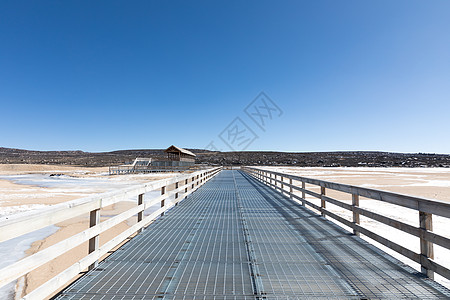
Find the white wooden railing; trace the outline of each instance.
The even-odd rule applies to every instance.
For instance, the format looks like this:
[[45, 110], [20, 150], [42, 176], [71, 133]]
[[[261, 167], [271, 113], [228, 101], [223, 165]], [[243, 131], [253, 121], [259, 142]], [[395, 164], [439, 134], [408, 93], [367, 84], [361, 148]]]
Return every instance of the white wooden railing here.
[[[151, 182], [137, 186], [107, 193], [99, 194], [84, 198], [55, 205], [45, 209], [15, 215], [0, 221], [0, 243], [57, 223], [88, 213], [90, 217], [90, 227], [83, 231], [25, 258], [5, 267], [0, 270], [0, 287], [5, 285], [25, 275], [38, 267], [43, 265], [85, 242], [89, 242], [89, 250], [87, 255], [77, 262], [45, 283], [24, 296], [24, 299], [43, 299], [52, 295], [69, 282], [81, 272], [96, 266], [101, 258], [121, 244], [128, 238], [146, 227], [156, 218], [194, 191], [222, 169], [218, 167], [199, 171], [162, 180]], [[136, 196], [136, 206], [100, 223], [100, 209]], [[114, 226], [133, 217], [137, 215], [137, 223], [130, 227], [99, 247], [99, 235]], [[160, 196], [144, 202], [142, 198], [144, 194], [155, 190], [160, 191]], [[161, 208], [149, 215], [144, 217], [144, 210], [160, 202]], [[170, 197], [174, 198], [173, 202], [169, 204], [164, 201]], [[170, 185], [173, 189], [168, 191]]]
[[[302, 205], [312, 208], [320, 212], [322, 216], [327, 216], [352, 229], [354, 234], [359, 235], [360, 233], [381, 244], [420, 264], [422, 273], [429, 277], [434, 279], [434, 272], [450, 280], [450, 270], [434, 261], [433, 243], [450, 250], [450, 239], [432, 232], [432, 215], [450, 218], [450, 203], [436, 200], [425, 199], [378, 190], [302, 177], [250, 167], [246, 167], [242, 169], [255, 178], [269, 186], [286, 194], [292, 199], [300, 200]], [[359, 203], [360, 197], [381, 201], [417, 211], [419, 216], [419, 228], [403, 222], [360, 207]], [[420, 246], [420, 253], [415, 252], [360, 225], [360, 215], [397, 229], [419, 238]], [[329, 203], [350, 211], [352, 216], [351, 221], [328, 210], [325, 203]], [[327, 189], [345, 193], [351, 195], [352, 204], [326, 196]], [[306, 194], [321, 200], [320, 206], [306, 199]], [[320, 194], [306, 188], [306, 183], [320, 188]], [[295, 194], [293, 190], [301, 192], [301, 196]]]

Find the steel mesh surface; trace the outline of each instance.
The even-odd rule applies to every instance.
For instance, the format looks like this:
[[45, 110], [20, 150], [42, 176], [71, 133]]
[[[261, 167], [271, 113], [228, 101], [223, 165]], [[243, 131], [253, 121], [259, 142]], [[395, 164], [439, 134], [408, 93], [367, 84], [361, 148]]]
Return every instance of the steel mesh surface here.
[[318, 216], [240, 171], [223, 171], [125, 245], [58, 295], [57, 299], [261, 299], [317, 299], [404, 298], [433, 299], [450, 297], [450, 292], [434, 282], [424, 278], [394, 259], [386, 255], [358, 237], [352, 236], [336, 225]]

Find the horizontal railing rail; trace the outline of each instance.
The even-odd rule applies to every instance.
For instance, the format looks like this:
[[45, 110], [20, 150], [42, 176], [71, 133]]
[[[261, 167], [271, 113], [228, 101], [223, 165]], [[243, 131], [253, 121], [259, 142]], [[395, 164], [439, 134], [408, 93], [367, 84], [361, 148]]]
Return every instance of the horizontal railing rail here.
[[[31, 292], [23, 297], [26, 299], [42, 299], [55, 293], [80, 273], [87, 269], [92, 269], [97, 265], [100, 259], [121, 244], [127, 239], [147, 226], [156, 218], [175, 205], [190, 194], [220, 171], [222, 167], [217, 167], [135, 186], [117, 191], [99, 194], [55, 205], [45, 209], [14, 215], [0, 220], [0, 242], [6, 241], [54, 224], [89, 213], [90, 221], [90, 227], [83, 231], [38, 252], [7, 266], [0, 270], [0, 287], [5, 285], [23, 276], [85, 242], [89, 242], [88, 255]], [[127, 200], [132, 197], [136, 197], [138, 205], [100, 223], [100, 210], [115, 203]], [[137, 215], [137, 223], [130, 227], [101, 246], [99, 246], [99, 235], [114, 226]], [[155, 190], [160, 191], [160, 195], [144, 203], [144, 194]], [[149, 215], [144, 217], [144, 211], [157, 203], [161, 203], [161, 208]], [[175, 200], [170, 204], [164, 202], [170, 198]], [[169, 186], [174, 188], [168, 192]]]
[[178, 172], [195, 171], [207, 169], [211, 168], [211, 166], [205, 165], [200, 165], [178, 166], [156, 166], [152, 165], [148, 166], [142, 166], [125, 165], [121, 166], [115, 166], [109, 167], [109, 175], [117, 175], [135, 173], [140, 173], [163, 172]]
[[[421, 265], [421, 272], [430, 278], [434, 278], [434, 272], [450, 280], [450, 269], [434, 261], [434, 244], [438, 245], [450, 250], [450, 239], [432, 232], [432, 215], [450, 218], [450, 203], [442, 201], [427, 199], [378, 190], [320, 180], [250, 167], [243, 167], [244, 171], [253, 177], [269, 186], [286, 194], [292, 199], [300, 201], [304, 206], [308, 206], [320, 212], [322, 216], [327, 216], [352, 229], [355, 235], [362, 234]], [[359, 207], [360, 197], [381, 201], [417, 211], [419, 216], [419, 227], [414, 226], [363, 208]], [[420, 246], [420, 253], [415, 252], [360, 225], [360, 215], [392, 227], [419, 238]], [[327, 189], [345, 193], [352, 196], [352, 204], [346, 203], [340, 200], [332, 198], [326, 195]], [[351, 221], [327, 209], [326, 203], [330, 203], [351, 212], [352, 217]], [[306, 189], [306, 184], [314, 185], [321, 188], [319, 193]], [[306, 199], [307, 194], [320, 200], [320, 206]], [[301, 196], [294, 193], [295, 190], [301, 192]]]

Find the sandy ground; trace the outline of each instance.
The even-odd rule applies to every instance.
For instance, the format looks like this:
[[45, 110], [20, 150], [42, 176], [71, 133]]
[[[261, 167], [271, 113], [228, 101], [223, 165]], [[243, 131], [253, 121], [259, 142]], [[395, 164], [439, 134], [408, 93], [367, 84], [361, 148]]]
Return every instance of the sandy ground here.
[[[72, 189], [65, 190], [55, 187], [45, 187], [15, 183], [4, 179], [0, 179], [0, 212], [7, 215], [51, 205], [84, 197], [90, 194], [110, 191], [111, 187], [105, 189], [101, 187], [96, 188]], [[35, 174], [63, 174], [71, 177], [110, 180], [114, 183], [120, 183], [121, 186], [128, 181], [132, 184], [137, 184], [173, 176], [173, 173], [159, 174], [132, 175], [108, 176], [108, 168], [91, 168], [67, 166], [39, 165], [0, 165], [0, 176]], [[42, 284], [52, 277], [69, 267], [87, 254], [88, 245], [85, 243], [63, 254], [56, 259], [34, 270], [19, 280], [16, 285], [16, 299], [19, 294], [23, 296]], [[24, 255], [30, 255], [35, 253], [84, 230], [89, 227], [89, 218], [87, 215], [78, 217], [56, 224], [58, 230], [53, 234], [42, 240], [34, 242]], [[134, 206], [134, 202], [120, 202], [101, 210], [101, 221], [118, 214]], [[120, 224], [100, 235], [100, 245], [102, 245], [118, 234], [125, 230], [135, 223], [134, 218]]]
[[[302, 176], [384, 190], [439, 200], [450, 201], [450, 169], [435, 168], [431, 169], [371, 168], [286, 168], [266, 167], [271, 170]], [[7, 210], [11, 207], [11, 213], [63, 202], [86, 196], [91, 193], [97, 193], [107, 191], [100, 189], [74, 189], [64, 190], [52, 187], [48, 188], [31, 185], [18, 184], [7, 180], [0, 180], [0, 209]], [[138, 183], [161, 179], [174, 174], [158, 175], [154, 174], [144, 175], [133, 175], [107, 176], [108, 168], [90, 168], [67, 166], [30, 165], [0, 165], [0, 175], [31, 174], [46, 174], [57, 173], [79, 178], [94, 178]], [[87, 252], [87, 244], [83, 244], [49, 263], [33, 271], [18, 282], [17, 289], [25, 294], [82, 258]], [[55, 225], [60, 228], [53, 234], [43, 240], [34, 242], [25, 255], [33, 254], [62, 240], [88, 228], [88, 216], [81, 216]], [[122, 202], [105, 209], [100, 213], [106, 218], [117, 214], [133, 206], [134, 202]], [[131, 220], [115, 227], [100, 236], [100, 245], [130, 226], [136, 220]], [[340, 195], [328, 194], [341, 200]]]

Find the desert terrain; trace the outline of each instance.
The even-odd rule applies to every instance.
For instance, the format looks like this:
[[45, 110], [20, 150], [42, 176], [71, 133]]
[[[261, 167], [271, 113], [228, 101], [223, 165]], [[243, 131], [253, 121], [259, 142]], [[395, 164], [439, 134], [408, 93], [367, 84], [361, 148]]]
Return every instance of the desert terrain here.
[[[108, 176], [108, 167], [85, 167], [65, 165], [11, 164], [0, 164], [0, 220], [10, 215], [35, 209], [43, 209], [51, 205], [83, 197], [95, 193], [99, 193], [173, 176], [173, 173], [124, 175]], [[450, 202], [450, 168], [386, 168], [364, 167], [301, 167], [259, 166], [269, 170], [318, 179], [343, 183]], [[29, 292], [56, 274], [60, 272], [87, 254], [87, 244], [84, 244], [62, 255], [57, 259], [35, 270], [17, 281], [15, 288], [18, 295]], [[16, 259], [32, 254], [85, 229], [88, 228], [88, 216], [82, 216], [60, 223], [37, 235], [28, 244], [17, 248], [17, 252], [23, 252]], [[389, 216], [401, 216], [402, 220], [415, 224], [417, 218], [399, 210], [392, 210], [389, 206], [383, 207], [368, 201], [362, 201], [361, 207], [365, 205]], [[102, 220], [115, 215], [135, 205], [135, 198], [106, 208], [102, 212]], [[133, 224], [134, 220], [122, 223], [101, 235], [100, 245]], [[435, 218], [435, 229], [448, 235], [448, 224]], [[399, 233], [393, 239], [402, 239], [413, 250], [417, 251], [416, 242]], [[390, 230], [368, 222], [368, 227], [373, 226], [374, 230], [384, 234], [391, 234]], [[437, 259], [447, 261], [450, 254], [437, 252]], [[390, 254], [397, 255], [388, 249], [382, 249]], [[440, 280], [442, 284], [449, 285], [448, 281]], [[336, 209], [337, 213], [345, 215], [343, 211]]]

